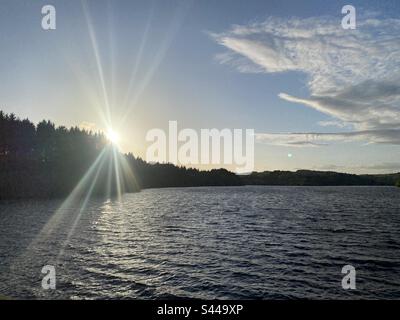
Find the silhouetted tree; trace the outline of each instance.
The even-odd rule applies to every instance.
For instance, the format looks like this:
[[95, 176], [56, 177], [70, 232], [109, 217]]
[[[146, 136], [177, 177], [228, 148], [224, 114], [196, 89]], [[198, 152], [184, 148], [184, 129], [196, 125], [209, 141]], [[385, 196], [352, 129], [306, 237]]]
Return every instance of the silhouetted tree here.
[[330, 172], [323, 172], [304, 170], [293, 172], [288, 171], [256, 172], [246, 176], [239, 176], [224, 169], [217, 169], [206, 171], [176, 166], [171, 164], [150, 164], [130, 153], [123, 156], [109, 144], [103, 134], [88, 132], [77, 127], [68, 129], [64, 126], [56, 127], [51, 121], [41, 121], [36, 126], [27, 119], [21, 120], [12, 113], [6, 114], [0, 110], [0, 199], [23, 198], [41, 198], [64, 197], [70, 193], [102, 154], [102, 160], [91, 179], [96, 182], [88, 187], [95, 195], [112, 195], [118, 192], [133, 192], [143, 188], [169, 187], [208, 186], [232, 186], [248, 184], [255, 185], [389, 185], [400, 184], [400, 174], [384, 175], [359, 175]]
[[[0, 110], [0, 199], [20, 198], [61, 197], [68, 195], [85, 175], [96, 160], [104, 150], [103, 160], [94, 174], [97, 178], [96, 183], [93, 187], [93, 194], [114, 194], [118, 192], [134, 192], [141, 188], [158, 187], [198, 186], [221, 185], [242, 185], [240, 178], [234, 174], [224, 169], [204, 171], [175, 166], [171, 164], [149, 164], [139, 158], [135, 158], [132, 154], [122, 155], [109, 144], [103, 134], [88, 132], [77, 127], [68, 129], [63, 126], [56, 128], [53, 122], [43, 120], [36, 125], [26, 119], [22, 121], [13, 114], [8, 115]], [[124, 168], [122, 162], [127, 164], [128, 168]], [[119, 154], [115, 158], [114, 153]]]

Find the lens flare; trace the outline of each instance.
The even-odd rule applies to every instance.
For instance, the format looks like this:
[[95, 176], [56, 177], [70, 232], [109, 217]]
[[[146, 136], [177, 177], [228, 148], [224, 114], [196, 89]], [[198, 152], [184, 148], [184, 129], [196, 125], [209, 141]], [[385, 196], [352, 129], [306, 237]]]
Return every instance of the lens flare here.
[[112, 144], [116, 144], [118, 143], [120, 138], [119, 137], [118, 132], [117, 134], [114, 130], [110, 129], [107, 132], [106, 136], [110, 143], [111, 142]]

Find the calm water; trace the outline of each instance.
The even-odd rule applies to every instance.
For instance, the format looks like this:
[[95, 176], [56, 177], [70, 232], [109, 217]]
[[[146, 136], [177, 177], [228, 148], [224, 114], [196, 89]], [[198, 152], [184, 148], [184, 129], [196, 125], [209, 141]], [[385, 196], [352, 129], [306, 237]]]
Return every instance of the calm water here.
[[[20, 202], [0, 203], [0, 295], [18, 298], [66, 298], [70, 299], [105, 298], [231, 298], [235, 299], [248, 298], [280, 299], [295, 298], [400, 298], [400, 189], [387, 187], [250, 187], [181, 188], [147, 190], [134, 194], [126, 194], [119, 200], [94, 199], [88, 202], [86, 210], [79, 212], [80, 203], [69, 203], [61, 207], [62, 201]], [[341, 268], [348, 263], [357, 269], [357, 290], [349, 292], [341, 289]], [[45, 265], [56, 265], [57, 289], [48, 291], [41, 289], [41, 268]]]

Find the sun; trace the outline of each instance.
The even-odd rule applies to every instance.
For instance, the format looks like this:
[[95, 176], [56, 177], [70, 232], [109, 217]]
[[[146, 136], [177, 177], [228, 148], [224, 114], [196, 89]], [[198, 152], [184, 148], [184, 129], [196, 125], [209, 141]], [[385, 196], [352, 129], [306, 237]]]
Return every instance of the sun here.
[[117, 144], [118, 143], [120, 138], [119, 137], [118, 133], [111, 129], [107, 129], [109, 130], [107, 131], [106, 136], [109, 142], [113, 144]]

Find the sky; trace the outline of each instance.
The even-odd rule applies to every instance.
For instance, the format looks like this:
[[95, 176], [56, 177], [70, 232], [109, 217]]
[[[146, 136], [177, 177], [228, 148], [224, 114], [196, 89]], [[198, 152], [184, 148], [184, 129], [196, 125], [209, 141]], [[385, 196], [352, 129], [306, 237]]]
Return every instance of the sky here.
[[[151, 128], [168, 129], [168, 121], [177, 120], [179, 128], [255, 129], [255, 167], [256, 171], [310, 169], [362, 173], [400, 172], [400, 3], [396, 1], [295, 1], [182, 0], [136, 1], [110, 0], [82, 1], [0, 0], [0, 109], [35, 122], [48, 118], [58, 125], [73, 126], [106, 131], [110, 125], [119, 133], [121, 150], [144, 158], [149, 144], [144, 138]], [[56, 30], [42, 30], [42, 7], [49, 3], [56, 8]], [[350, 4], [356, 8], [356, 30], [342, 29], [342, 6]]]

